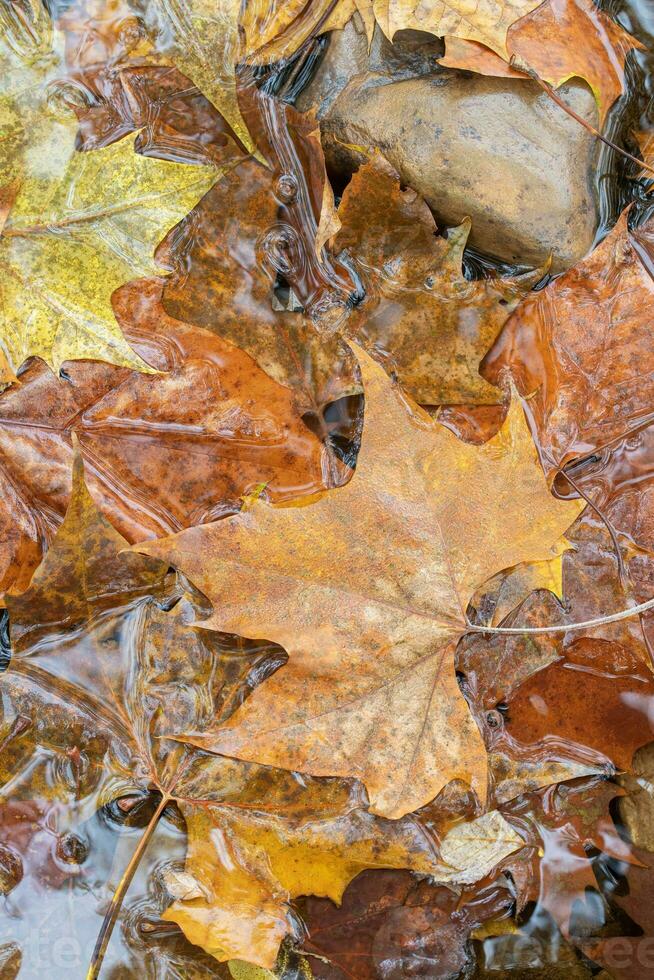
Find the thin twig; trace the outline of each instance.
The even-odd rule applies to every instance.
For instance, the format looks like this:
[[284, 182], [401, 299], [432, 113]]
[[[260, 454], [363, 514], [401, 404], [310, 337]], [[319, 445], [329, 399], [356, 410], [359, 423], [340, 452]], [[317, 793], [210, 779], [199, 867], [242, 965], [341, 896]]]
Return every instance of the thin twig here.
[[510, 67], [525, 74], [537, 83], [559, 107], [574, 119], [594, 136], [617, 152], [633, 162], [640, 168], [649, 171], [654, 177], [654, 167], [633, 155], [604, 135], [581, 116], [562, 99], [547, 82], [542, 79], [534, 69], [513, 56], [509, 62]]
[[93, 953], [86, 980], [97, 980], [111, 936], [125, 896], [142, 857], [155, 830], [162, 813], [172, 798], [166, 794], [162, 798], [157, 808], [143, 834], [130, 860], [112, 897], [109, 908], [104, 918]]
[[480, 633], [510, 635], [564, 633], [570, 631], [580, 630], [608, 624], [633, 617], [654, 608], [654, 597], [643, 603], [604, 617], [565, 625], [532, 628], [528, 627], [517, 627], [513, 628], [491, 627], [467, 624], [466, 631]]

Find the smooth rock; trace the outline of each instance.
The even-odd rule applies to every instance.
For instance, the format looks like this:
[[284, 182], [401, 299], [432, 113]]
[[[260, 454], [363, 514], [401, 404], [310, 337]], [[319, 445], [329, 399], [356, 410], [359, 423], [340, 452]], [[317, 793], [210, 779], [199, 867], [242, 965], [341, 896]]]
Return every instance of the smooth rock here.
[[[441, 50], [441, 41], [416, 32], [401, 32], [392, 46], [377, 29], [370, 52], [361, 25], [351, 20], [344, 30], [332, 32], [327, 51], [313, 79], [297, 101], [301, 111], [316, 105], [329, 167], [336, 175], [347, 176], [366, 158], [356, 147], [379, 148], [400, 174], [403, 181], [425, 197], [441, 226], [458, 225], [465, 216], [472, 217], [471, 245], [511, 263], [534, 265], [544, 262], [551, 252], [556, 271], [571, 265], [591, 249], [597, 225], [597, 205], [593, 177], [598, 141], [578, 122], [568, 116], [535, 82], [484, 77], [473, 73], [441, 68], [435, 61]], [[597, 127], [598, 115], [594, 97], [585, 83], [575, 81], [562, 86], [557, 92], [577, 114]]]
[[654, 741], [636, 751], [634, 756], [631, 773], [626, 773], [617, 778], [627, 795], [620, 799], [619, 804], [620, 815], [629, 833], [630, 840], [637, 847], [654, 853]]

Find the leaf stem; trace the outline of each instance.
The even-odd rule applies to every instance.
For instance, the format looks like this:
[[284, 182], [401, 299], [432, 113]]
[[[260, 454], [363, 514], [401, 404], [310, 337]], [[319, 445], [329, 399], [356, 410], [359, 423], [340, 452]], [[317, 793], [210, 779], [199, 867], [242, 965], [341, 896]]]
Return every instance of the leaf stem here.
[[481, 626], [470, 624], [466, 624], [466, 631], [480, 633], [510, 635], [564, 633], [570, 631], [580, 630], [608, 624], [640, 615], [644, 612], [654, 608], [654, 597], [645, 602], [613, 614], [598, 618], [570, 624], [545, 627], [516, 627], [510, 628]]
[[509, 62], [510, 67], [525, 74], [537, 83], [559, 107], [584, 127], [587, 131], [617, 152], [633, 162], [641, 169], [648, 170], [654, 177], [654, 167], [642, 160], [636, 157], [604, 135], [567, 104], [554, 90], [551, 86], [538, 75], [536, 71], [519, 59], [512, 57]]
[[128, 864], [112, 897], [111, 902], [103, 921], [93, 953], [86, 980], [97, 980], [111, 936], [121, 908], [122, 903], [143, 855], [165, 808], [171, 800], [171, 796], [164, 794], [156, 810], [152, 816]]

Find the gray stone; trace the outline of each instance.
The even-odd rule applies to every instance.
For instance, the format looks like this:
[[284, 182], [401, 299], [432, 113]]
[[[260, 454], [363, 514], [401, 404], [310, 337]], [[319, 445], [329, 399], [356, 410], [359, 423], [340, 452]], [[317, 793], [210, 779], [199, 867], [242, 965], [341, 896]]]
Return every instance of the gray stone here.
[[[441, 225], [456, 225], [467, 215], [473, 220], [470, 243], [485, 252], [519, 264], [540, 264], [552, 253], [556, 270], [570, 266], [588, 251], [593, 242], [597, 223], [597, 207], [593, 176], [598, 141], [566, 113], [533, 81], [491, 78], [436, 66], [441, 41], [407, 31], [392, 46], [377, 30], [370, 53], [362, 29], [351, 21], [343, 31], [332, 32], [327, 53], [309, 87], [300, 95], [299, 108], [317, 107], [328, 164], [336, 172], [347, 176], [366, 158], [353, 147], [378, 147], [398, 171], [403, 181], [425, 197]], [[558, 92], [579, 115], [597, 127], [598, 115], [592, 92], [583, 82], [570, 82]]]

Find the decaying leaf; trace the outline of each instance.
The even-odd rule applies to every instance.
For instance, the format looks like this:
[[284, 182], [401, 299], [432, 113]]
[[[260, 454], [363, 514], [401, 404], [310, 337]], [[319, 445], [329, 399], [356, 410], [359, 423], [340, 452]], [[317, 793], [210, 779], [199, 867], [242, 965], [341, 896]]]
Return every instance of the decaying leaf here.
[[241, 47], [239, 41], [239, 22], [240, 0], [162, 0], [150, 0], [147, 10], [151, 31], [158, 49], [169, 56], [179, 68], [200, 90], [225, 118], [231, 128], [249, 152], [254, 148], [239, 107], [237, 92], [236, 68], [241, 58]]
[[[152, 254], [161, 237], [187, 213], [214, 182], [218, 173], [212, 168], [171, 163], [136, 155], [129, 138], [89, 154], [65, 152], [66, 167], [36, 182], [24, 178], [0, 238], [0, 262], [3, 268], [3, 283], [0, 298], [2, 321], [0, 343], [14, 371], [29, 357], [38, 355], [56, 371], [66, 359], [93, 358], [142, 369], [148, 369], [131, 351], [116, 322], [110, 303], [112, 291], [132, 277], [156, 272]], [[66, 147], [67, 140], [75, 141], [76, 123], [65, 131], [54, 133], [58, 148]]]
[[239, 509], [242, 497], [262, 485], [264, 498], [279, 500], [323, 489], [323, 447], [295, 413], [291, 393], [267, 377], [248, 356], [212, 334], [171, 319], [161, 307], [162, 279], [131, 282], [114, 293], [114, 310], [131, 346], [162, 373], [146, 374], [95, 362], [69, 362], [65, 378], [58, 378], [41, 362], [33, 361], [21, 375], [21, 382], [0, 396], [0, 590], [18, 592], [26, 588], [47, 544], [60, 524], [69, 501], [74, 434], [87, 465], [87, 482], [101, 510], [129, 542], [176, 531]]
[[[177, 565], [214, 604], [213, 614], [201, 626], [272, 639], [286, 648], [291, 661], [252, 695], [227, 726], [187, 737], [210, 750], [315, 774], [356, 776], [366, 784], [374, 811], [397, 818], [431, 800], [447, 782], [461, 777], [485, 795], [485, 755], [481, 738], [456, 683], [452, 660], [455, 642], [467, 628], [465, 609], [476, 586], [505, 566], [544, 558], [579, 511], [579, 503], [556, 501], [548, 494], [518, 402], [497, 437], [481, 448], [466, 445], [405, 400], [380, 367], [358, 349], [366, 401], [364, 434], [355, 475], [346, 487], [291, 507], [271, 507], [257, 501], [241, 515], [137, 548]], [[465, 519], [472, 506], [477, 520]]]
[[419, 881], [404, 871], [364, 872], [356, 878], [346, 891], [340, 908], [325, 900], [310, 898], [303, 903], [302, 912], [309, 934], [303, 944], [303, 949], [313, 954], [310, 959], [313, 975], [320, 980], [377, 980], [380, 975], [403, 976], [452, 976], [469, 969], [473, 958], [469, 935], [480, 923], [509, 913], [513, 900], [508, 888], [492, 887], [475, 896], [475, 901], [457, 909], [459, 896], [454, 892], [425, 880]]
[[397, 31], [410, 29], [427, 32], [440, 37], [450, 35], [478, 41], [502, 56], [506, 56], [507, 31], [511, 25], [537, 7], [539, 0], [485, 0], [472, 4], [459, 0], [431, 0], [425, 3], [414, 0], [340, 0], [336, 5], [323, 0], [313, 3], [295, 0], [289, 4], [259, 0], [249, 0], [243, 22], [246, 38], [246, 46], [251, 60], [262, 62], [293, 53], [312, 33], [342, 27], [356, 10], [363, 18], [370, 35], [375, 21], [391, 41]]
[[511, 317], [480, 369], [487, 379], [497, 382], [503, 370], [508, 370], [522, 393], [531, 396], [524, 403], [538, 436], [543, 465], [551, 475], [570, 460], [590, 454], [623, 437], [652, 419], [652, 409], [649, 386], [642, 382], [654, 369], [647, 331], [642, 331], [642, 314], [651, 304], [654, 286], [651, 270], [652, 227], [650, 222], [630, 234], [625, 213], [603, 242], [585, 259], [537, 293], [527, 298]]
[[399, 176], [381, 155], [376, 155], [356, 172], [346, 189], [337, 213], [342, 225], [333, 245], [335, 253], [345, 249], [365, 288], [365, 297], [342, 329], [361, 345], [387, 352], [405, 390], [421, 404], [496, 404], [502, 400], [502, 393], [482, 379], [477, 368], [511, 312], [544, 274], [545, 269], [512, 277], [496, 277], [469, 281], [464, 278], [462, 267], [463, 253], [470, 228], [469, 219], [458, 227], [448, 229], [447, 238], [437, 237], [435, 221], [425, 202], [412, 189], [401, 190]]
[[315, 893], [338, 900], [350, 879], [364, 868], [390, 866], [439, 873], [437, 852], [414, 818], [388, 822], [369, 814], [354, 783], [297, 779], [294, 774], [209, 756], [163, 738], [169, 729], [185, 730], [228, 715], [241, 698], [250, 673], [279, 663], [279, 652], [269, 647], [235, 648], [216, 635], [188, 628], [189, 603], [161, 563], [129, 553], [127, 543], [97, 510], [83, 481], [81, 457], [77, 457], [74, 490], [64, 522], [26, 592], [9, 600], [14, 656], [2, 680], [4, 721], [0, 755], [1, 782], [14, 799], [35, 800], [50, 810], [50, 821], [62, 832], [61, 820], [81, 821], [104, 803], [152, 799], [157, 811], [146, 832], [150, 834], [163, 807], [175, 801], [187, 819], [189, 842], [185, 876], [170, 879], [175, 902], [165, 916], [182, 924], [190, 939], [221, 960], [240, 958], [271, 969], [283, 936], [294, 931], [288, 904], [291, 895]]
[[642, 46], [590, 0], [548, 0], [509, 27], [506, 60], [488, 46], [459, 36], [446, 38], [446, 54], [439, 62], [446, 67], [465, 69], [493, 76], [523, 78], [530, 77], [519, 68], [523, 65], [556, 88], [573, 77], [580, 77], [588, 82], [598, 102], [601, 125], [612, 104], [626, 91], [625, 60], [628, 50]]
[[440, 859], [455, 869], [454, 880], [461, 884], [470, 884], [483, 878], [509, 854], [524, 846], [524, 840], [507, 822], [499, 811], [493, 810], [472, 821], [458, 824], [442, 839], [440, 850]]
[[[160, 251], [161, 259], [176, 269], [164, 291], [164, 306], [170, 314], [214, 332], [250, 354], [270, 377], [294, 390], [299, 411], [318, 414], [324, 405], [357, 389], [350, 371], [342, 367], [343, 354], [337, 335], [320, 329], [320, 324], [304, 313], [273, 309], [273, 284], [279, 272], [297, 292], [304, 292], [302, 281], [308, 268], [307, 255], [315, 252], [315, 239], [305, 244], [288, 221], [278, 220], [279, 194], [277, 182], [266, 168], [250, 158], [229, 172], [212, 190]], [[290, 193], [297, 194], [298, 182], [293, 177]]]
[[619, 861], [639, 863], [629, 845], [622, 840], [609, 814], [609, 803], [623, 793], [613, 783], [595, 778], [564, 783], [515, 801], [505, 812], [522, 825], [524, 836], [543, 851], [540, 861], [535, 847], [525, 848], [507, 861], [505, 865], [522, 891], [518, 902], [536, 901], [539, 907], [551, 915], [565, 937], [570, 935], [571, 917], [587, 900], [587, 888], [598, 893], [598, 885], [589, 851], [593, 848]]
[[[301, 410], [319, 413], [326, 403], [357, 391], [352, 362], [339, 339], [345, 337], [388, 355], [405, 390], [422, 404], [457, 403], [498, 404], [503, 393], [480, 376], [477, 368], [512, 310], [542, 276], [543, 270], [517, 276], [469, 281], [462, 274], [462, 257], [470, 222], [449, 231], [447, 239], [440, 238], [428, 206], [411, 190], [401, 191], [398, 175], [381, 156], [376, 156], [355, 175], [346, 190], [336, 215], [342, 226], [331, 242], [335, 261], [356, 272], [357, 304], [350, 313], [343, 294], [336, 300], [325, 285], [313, 286], [308, 261], [318, 247], [319, 225], [312, 241], [302, 241], [288, 221], [279, 220], [279, 188], [266, 170], [250, 160], [226, 174], [188, 220], [188, 247], [177, 233], [167, 259], [177, 269], [166, 286], [163, 303], [171, 314], [212, 330], [248, 351], [273, 378], [295, 389]], [[306, 306], [305, 313], [272, 310], [274, 274], [282, 275]], [[314, 146], [313, 170], [327, 187], [320, 144]]]

